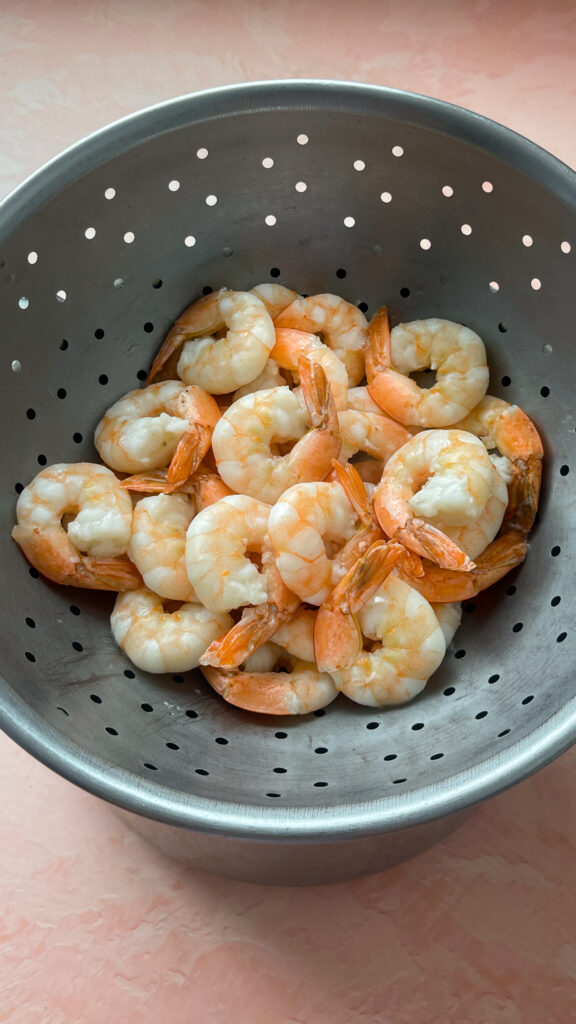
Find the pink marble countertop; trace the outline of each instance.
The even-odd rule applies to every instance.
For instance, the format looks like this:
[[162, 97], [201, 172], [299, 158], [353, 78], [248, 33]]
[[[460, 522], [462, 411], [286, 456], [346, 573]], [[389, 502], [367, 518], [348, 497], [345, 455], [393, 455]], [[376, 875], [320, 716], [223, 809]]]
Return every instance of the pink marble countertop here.
[[[574, 782], [576, 750], [482, 808], [460, 831], [426, 854], [381, 876], [331, 887], [295, 890], [266, 889], [211, 877], [174, 865], [125, 828], [108, 808], [47, 770], [4, 737], [0, 737], [3, 812], [0, 827], [0, 1024], [154, 1024], [165, 1017], [175, 1024], [479, 1024], [564, 1024], [576, 1018], [576, 936]], [[248, 80], [293, 77], [350, 79], [409, 89], [465, 105], [521, 132], [576, 167], [576, 9], [573, 0], [553, 0], [545, 7], [532, 1], [366, 0], [311, 4], [302, 0], [182, 0], [79, 3], [72, 0], [13, 0], [0, 6], [3, 156], [0, 162], [0, 196], [67, 145], [116, 118], [150, 104], [201, 88]]]

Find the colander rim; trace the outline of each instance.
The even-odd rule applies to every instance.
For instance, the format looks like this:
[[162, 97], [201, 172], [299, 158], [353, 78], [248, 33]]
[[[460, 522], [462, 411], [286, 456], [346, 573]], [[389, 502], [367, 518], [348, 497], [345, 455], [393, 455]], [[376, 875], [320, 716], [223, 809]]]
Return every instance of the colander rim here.
[[[464, 808], [497, 793], [532, 774], [568, 749], [576, 741], [576, 698], [572, 699], [528, 735], [504, 748], [502, 752], [451, 777], [412, 792], [396, 793], [376, 800], [301, 808], [266, 807], [207, 799], [174, 790], [113, 765], [87, 752], [53, 728], [1, 679], [0, 726], [16, 742], [45, 765], [86, 790], [125, 809], [169, 824], [222, 835], [281, 840], [328, 840], [363, 837], [415, 826]], [[459, 106], [420, 94], [362, 83], [316, 79], [280, 79], [225, 86], [189, 94], [152, 105], [113, 122], [68, 147], [28, 177], [0, 203], [0, 241], [6, 238], [19, 226], [22, 216], [29, 218], [57, 192], [83, 174], [154, 135], [205, 120], [268, 109], [322, 109], [380, 116], [384, 113], [475, 145], [513, 165], [576, 211], [576, 174], [570, 167], [528, 139], [493, 120]]]

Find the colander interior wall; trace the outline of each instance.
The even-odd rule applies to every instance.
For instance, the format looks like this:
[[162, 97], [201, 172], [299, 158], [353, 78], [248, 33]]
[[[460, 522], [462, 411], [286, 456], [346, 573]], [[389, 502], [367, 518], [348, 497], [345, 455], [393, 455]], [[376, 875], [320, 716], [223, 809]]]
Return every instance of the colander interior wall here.
[[[5, 204], [0, 225], [3, 378], [2, 423], [2, 587], [0, 611], [5, 728], [54, 766], [107, 798], [167, 820], [238, 833], [255, 821], [260, 831], [320, 833], [326, 828], [394, 826], [407, 808], [425, 818], [431, 795], [447, 809], [477, 798], [482, 777], [496, 771], [498, 789], [568, 746], [574, 719], [573, 542], [575, 459], [573, 294], [576, 253], [576, 190], [571, 172], [527, 142], [480, 118], [436, 102], [371, 88], [308, 83], [281, 83], [217, 91], [175, 101], [111, 127], [52, 163]], [[100, 416], [113, 401], [143, 380], [153, 354], [174, 318], [194, 298], [221, 285], [241, 289], [274, 280], [306, 293], [334, 291], [371, 314], [386, 301], [394, 323], [434, 315], [466, 323], [484, 338], [491, 372], [490, 393], [521, 404], [542, 432], [547, 452], [540, 514], [523, 567], [464, 607], [463, 624], [443, 664], [419, 699], [395, 709], [366, 709], [340, 698], [324, 712], [293, 719], [265, 719], [231, 708], [214, 695], [198, 673], [157, 677], [136, 670], [114, 643], [108, 625], [113, 596], [52, 586], [32, 572], [10, 537], [17, 492], [47, 463], [93, 459], [92, 433]]]

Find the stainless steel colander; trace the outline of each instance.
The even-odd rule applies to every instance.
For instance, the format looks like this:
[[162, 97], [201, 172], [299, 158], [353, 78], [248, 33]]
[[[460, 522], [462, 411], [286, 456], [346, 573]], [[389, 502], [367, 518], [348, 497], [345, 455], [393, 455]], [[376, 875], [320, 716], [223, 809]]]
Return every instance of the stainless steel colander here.
[[[221, 89], [175, 100], [120, 121], [68, 150], [21, 186], [0, 208], [0, 256], [3, 360], [2, 459], [1, 723], [9, 734], [37, 757], [72, 781], [124, 809], [132, 825], [156, 843], [206, 869], [253, 881], [296, 883], [330, 881], [370, 873], [412, 855], [452, 829], [473, 804], [521, 779], [567, 749], [576, 734], [572, 537], [576, 442], [573, 297], [576, 260], [576, 175], [534, 144], [481, 117], [432, 99], [373, 87], [329, 82], [272, 82]], [[465, 323], [485, 339], [491, 371], [490, 393], [521, 404], [540, 429], [547, 449], [540, 514], [523, 567], [464, 608], [463, 624], [441, 667], [420, 697], [400, 708], [373, 710], [339, 699], [325, 711], [293, 720], [258, 718], [222, 703], [198, 673], [158, 677], [135, 670], [114, 643], [108, 625], [113, 596], [53, 586], [37, 576], [10, 538], [17, 493], [45, 463], [94, 459], [93, 429], [106, 407], [144, 378], [152, 356], [177, 313], [194, 298], [221, 285], [242, 289], [272, 279], [306, 293], [333, 290], [370, 313], [387, 301], [394, 322], [436, 315]]]

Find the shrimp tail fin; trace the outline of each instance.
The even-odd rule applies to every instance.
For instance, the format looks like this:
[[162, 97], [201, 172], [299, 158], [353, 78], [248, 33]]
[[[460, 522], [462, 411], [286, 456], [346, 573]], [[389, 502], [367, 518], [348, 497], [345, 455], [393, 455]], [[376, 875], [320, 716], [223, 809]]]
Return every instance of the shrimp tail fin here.
[[83, 587], [120, 592], [138, 589], [144, 586], [143, 580], [137, 568], [126, 555], [108, 558], [85, 556], [77, 563], [75, 578], [70, 578], [70, 583]]
[[339, 437], [339, 427], [337, 411], [332, 390], [324, 369], [320, 364], [303, 355], [298, 359], [298, 373], [301, 381], [302, 393], [313, 427], [327, 431], [334, 437]]
[[396, 532], [395, 538], [403, 543], [417, 554], [429, 559], [444, 568], [467, 572], [475, 568], [475, 564], [458, 545], [438, 529], [418, 518], [414, 518], [402, 528]]
[[358, 472], [352, 464], [348, 462], [345, 466], [332, 459], [332, 465], [338, 479], [360, 521], [366, 526], [372, 526], [374, 522], [374, 516], [365, 485]]
[[[165, 492], [169, 493], [180, 488], [197, 469], [203, 458], [209, 444], [210, 432], [200, 424], [193, 424], [185, 432], [180, 439], [167, 471]], [[208, 445], [205, 443], [208, 437]]]
[[350, 613], [356, 614], [368, 600], [372, 598], [399, 561], [405, 558], [406, 550], [403, 545], [395, 541], [376, 541], [345, 576], [338, 586], [343, 585], [343, 599]]
[[526, 556], [527, 546], [524, 534], [515, 529], [507, 531], [490, 544], [480, 556], [475, 569], [467, 573], [442, 568], [435, 563], [427, 563], [422, 578], [414, 578], [403, 569], [401, 575], [430, 602], [442, 603], [469, 600], [475, 597], [478, 593], [497, 582], [509, 572], [520, 565]]
[[390, 329], [387, 306], [383, 306], [376, 313], [369, 324], [368, 343], [366, 354], [366, 372], [369, 382], [380, 371], [392, 366]]
[[272, 604], [265, 604], [245, 609], [241, 618], [224, 636], [213, 641], [206, 650], [200, 660], [200, 664], [217, 668], [232, 669], [239, 666], [271, 637], [286, 619], [277, 613], [276, 606]]
[[542, 458], [538, 455], [531, 455], [525, 460], [518, 460], [514, 465], [513, 478], [509, 488], [509, 501], [505, 519], [508, 524], [526, 533], [530, 532], [534, 523], [537, 511], [540, 490], [542, 470]]

